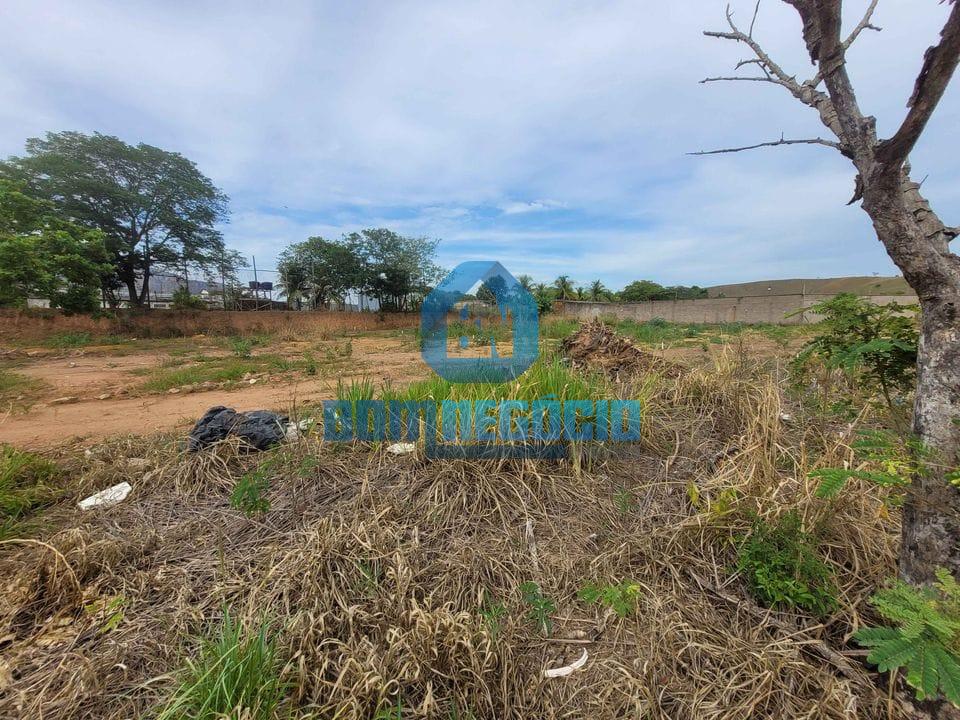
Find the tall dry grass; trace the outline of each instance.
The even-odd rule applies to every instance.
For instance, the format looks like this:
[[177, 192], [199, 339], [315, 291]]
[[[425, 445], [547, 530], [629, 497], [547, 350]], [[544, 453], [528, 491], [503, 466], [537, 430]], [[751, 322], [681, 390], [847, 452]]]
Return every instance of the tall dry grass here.
[[[833, 502], [816, 498], [806, 471], [820, 463], [836, 463], [849, 452], [849, 428], [781, 419], [783, 401], [775, 372], [730, 354], [714, 368], [670, 380], [647, 375], [619, 388], [622, 394], [645, 399], [643, 443], [613, 451], [589, 466], [563, 461], [432, 461], [417, 454], [395, 457], [376, 445], [333, 445], [313, 434], [264, 456], [245, 454], [231, 442], [201, 455], [183, 455], [175, 438], [116, 441], [74, 460], [79, 495], [131, 477], [129, 457], [138, 457], [134, 495], [113, 509], [84, 515], [65, 505], [48, 514], [49, 530], [33, 543], [0, 547], [0, 575], [10, 580], [0, 593], [0, 716], [54, 719], [140, 717], [169, 702], [178, 672], [226, 607], [248, 629], [273, 621], [290, 689], [283, 711], [294, 717], [343, 718], [832, 718], [904, 717], [857, 658], [842, 654], [873, 586], [893, 571], [897, 526], [878, 487], [855, 487]], [[757, 515], [771, 517], [793, 508], [822, 533], [826, 557], [837, 577], [842, 607], [827, 619], [759, 607], [734, 572], [736, 542]], [[269, 511], [248, 518], [229, 505], [229, 495], [239, 476], [269, 461]], [[576, 595], [585, 583], [618, 583], [625, 580], [638, 584], [637, 608], [625, 618], [583, 601]], [[549, 638], [530, 619], [520, 586], [532, 580], [555, 603]], [[543, 670], [568, 664], [587, 650], [587, 664], [564, 678], [547, 679]], [[107, 607], [122, 597], [123, 618], [109, 628]]]

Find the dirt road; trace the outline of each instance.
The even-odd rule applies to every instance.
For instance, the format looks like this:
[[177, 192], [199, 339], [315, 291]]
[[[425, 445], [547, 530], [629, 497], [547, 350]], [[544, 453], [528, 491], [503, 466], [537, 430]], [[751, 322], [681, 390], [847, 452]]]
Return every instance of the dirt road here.
[[[145, 394], [136, 390], [145, 378], [137, 372], [159, 367], [170, 357], [163, 353], [131, 353], [124, 356], [88, 354], [33, 358], [16, 368], [16, 372], [42, 382], [45, 388], [36, 403], [26, 412], [0, 412], [0, 442], [30, 449], [47, 448], [80, 439], [96, 439], [125, 434], [143, 435], [180, 428], [187, 429], [211, 406], [224, 405], [239, 410], [270, 409], [296, 414], [299, 406], [335, 397], [338, 380], [368, 379], [378, 388], [381, 384], [402, 387], [430, 373], [417, 352], [394, 338], [356, 338], [353, 342], [353, 355], [332, 374], [328, 372], [314, 377], [304, 375], [259, 377], [253, 385], [243, 381], [235, 387], [187, 390], [170, 393]], [[286, 348], [293, 354], [302, 351], [297, 347]]]

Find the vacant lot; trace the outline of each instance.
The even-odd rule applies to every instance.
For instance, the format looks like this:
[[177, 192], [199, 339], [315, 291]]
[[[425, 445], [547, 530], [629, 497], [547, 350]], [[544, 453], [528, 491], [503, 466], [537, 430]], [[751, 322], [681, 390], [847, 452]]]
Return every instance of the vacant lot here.
[[203, 328], [208, 332], [173, 338], [164, 312], [119, 324], [109, 321], [43, 316], [31, 327], [22, 317], [5, 329], [0, 362], [0, 441], [37, 448], [63, 442], [73, 437], [100, 437], [127, 433], [146, 434], [191, 423], [212, 405], [231, 405], [239, 409], [286, 408], [297, 403], [333, 397], [338, 383], [364, 377], [377, 384], [404, 384], [427, 373], [419, 358], [413, 316], [393, 316], [380, 321], [374, 316], [262, 313], [210, 313], [187, 314], [183, 332]]
[[[294, 313], [184, 313], [180, 333], [201, 329], [208, 331], [174, 338], [170, 316], [160, 312], [118, 321], [40, 314], [30, 323], [27, 315], [11, 316], [0, 338], [0, 441], [34, 449], [60, 444], [73, 438], [98, 438], [121, 434], [145, 434], [190, 425], [210, 406], [225, 405], [244, 410], [264, 408], [287, 409], [334, 397], [339, 383], [368, 382], [375, 388], [404, 386], [431, 375], [420, 355], [416, 315], [388, 316], [382, 321], [373, 315]], [[746, 344], [755, 356], [775, 357], [795, 348], [804, 331], [795, 328], [624, 323], [618, 329], [656, 354], [694, 364], [706, 363], [725, 348]], [[450, 351], [467, 355], [490, 355], [486, 332], [466, 326], [451, 328]], [[575, 322], [550, 318], [541, 330], [547, 344], [575, 330]], [[509, 334], [496, 326], [491, 332], [502, 355], [510, 353]], [[454, 341], [461, 332], [469, 335], [470, 345], [465, 351]]]
[[[6, 346], [2, 440], [45, 449], [39, 455], [6, 448], [0, 458], [0, 592], [0, 718], [353, 718], [371, 720], [425, 718], [882, 718], [907, 716], [897, 688], [892, 695], [850, 642], [852, 629], [876, 619], [865, 598], [894, 571], [899, 526], [888, 489], [864, 483], [830, 501], [817, 496], [809, 470], [850, 460], [853, 427], [846, 416], [826, 413], [787, 391], [784, 362], [804, 339], [796, 330], [625, 323], [615, 344], [560, 318], [542, 324], [542, 359], [526, 375], [503, 386], [449, 386], [422, 365], [414, 328], [300, 330], [294, 338], [264, 331], [161, 339], [58, 334]], [[570, 442], [561, 461], [432, 461], [421, 449], [395, 456], [381, 443], [329, 444], [314, 430], [265, 453], [250, 453], [231, 441], [199, 453], [185, 453], [182, 440], [187, 426], [211, 404], [288, 409], [309, 418], [320, 399], [321, 398], [640, 398], [645, 411], [641, 442], [625, 446]], [[816, 568], [807, 606], [768, 605], [746, 579], [749, 567], [776, 552], [783, 537]], [[114, 507], [80, 511], [77, 500], [122, 481], [132, 484], [132, 494]]]

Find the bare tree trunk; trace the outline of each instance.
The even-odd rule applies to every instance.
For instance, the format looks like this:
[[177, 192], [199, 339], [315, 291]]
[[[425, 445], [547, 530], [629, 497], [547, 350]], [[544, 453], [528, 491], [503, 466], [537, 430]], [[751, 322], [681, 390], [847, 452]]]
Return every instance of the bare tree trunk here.
[[919, 187], [909, 179], [907, 165], [898, 180], [882, 175], [865, 182], [863, 208], [871, 217], [877, 234], [919, 298], [921, 306], [921, 337], [918, 354], [917, 379], [913, 418], [913, 432], [932, 453], [929, 471], [914, 478], [903, 509], [900, 572], [905, 580], [919, 584], [930, 582], [937, 567], [945, 567], [960, 578], [960, 489], [946, 481], [947, 471], [960, 465], [960, 260], [949, 251], [950, 234], [919, 193]]

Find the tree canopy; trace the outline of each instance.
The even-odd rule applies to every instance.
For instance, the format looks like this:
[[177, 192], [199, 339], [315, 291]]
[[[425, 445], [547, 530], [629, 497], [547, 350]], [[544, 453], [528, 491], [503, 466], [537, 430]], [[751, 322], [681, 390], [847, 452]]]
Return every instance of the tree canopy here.
[[281, 286], [289, 301], [299, 304], [305, 300], [313, 307], [323, 306], [330, 302], [343, 303], [349, 290], [377, 298], [381, 309], [410, 310], [442, 276], [442, 270], [433, 262], [438, 241], [420, 237], [406, 237], [388, 229], [376, 228], [348, 234], [337, 240], [314, 237], [290, 246], [281, 254], [278, 266]]
[[35, 199], [25, 193], [23, 185], [0, 178], [0, 305], [23, 305], [30, 296], [47, 297], [53, 307], [60, 307], [70, 312], [89, 311], [99, 307], [98, 296], [102, 278], [112, 271], [101, 231], [82, 227], [59, 217], [52, 203]]
[[216, 224], [227, 217], [227, 196], [188, 159], [179, 154], [141, 143], [133, 147], [118, 138], [98, 133], [61, 132], [27, 140], [25, 157], [14, 157], [0, 165], [0, 175], [23, 181], [33, 196], [50, 201], [72, 222], [101, 231], [114, 265], [113, 282], [105, 282], [104, 289], [116, 303], [115, 288], [126, 285], [132, 304], [142, 305], [148, 302], [150, 277], [156, 267], [183, 268], [186, 264], [208, 269], [222, 261], [224, 245]]

